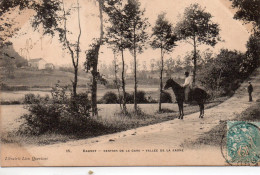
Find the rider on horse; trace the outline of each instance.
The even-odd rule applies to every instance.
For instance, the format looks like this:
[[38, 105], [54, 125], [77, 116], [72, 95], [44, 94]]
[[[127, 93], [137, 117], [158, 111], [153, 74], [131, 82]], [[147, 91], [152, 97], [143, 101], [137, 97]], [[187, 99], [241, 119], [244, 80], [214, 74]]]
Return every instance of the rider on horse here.
[[191, 102], [190, 94], [192, 87], [193, 83], [192, 78], [192, 76], [190, 76], [189, 72], [185, 72], [185, 78], [186, 76], [184, 84], [182, 85], [185, 89], [185, 103]]

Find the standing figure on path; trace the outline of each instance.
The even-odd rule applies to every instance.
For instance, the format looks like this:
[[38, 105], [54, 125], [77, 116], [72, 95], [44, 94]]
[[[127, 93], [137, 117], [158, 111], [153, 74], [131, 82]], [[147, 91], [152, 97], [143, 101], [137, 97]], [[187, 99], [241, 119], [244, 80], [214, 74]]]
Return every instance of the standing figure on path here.
[[252, 102], [253, 101], [252, 98], [253, 87], [250, 81], [249, 82], [248, 81], [249, 85], [247, 89], [248, 89], [249, 97], [249, 102]]
[[185, 103], [187, 103], [191, 101], [190, 97], [190, 93], [192, 86], [192, 78], [189, 74], [189, 72], [185, 72], [185, 77], [186, 75], [185, 81], [183, 85], [183, 87], [186, 89], [184, 90], [185, 96]]

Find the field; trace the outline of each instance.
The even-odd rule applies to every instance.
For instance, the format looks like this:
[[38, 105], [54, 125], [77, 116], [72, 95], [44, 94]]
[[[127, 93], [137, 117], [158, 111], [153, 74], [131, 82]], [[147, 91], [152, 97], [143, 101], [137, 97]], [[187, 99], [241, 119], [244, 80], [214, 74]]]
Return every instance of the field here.
[[[122, 131], [149, 125], [159, 123], [177, 118], [178, 114], [178, 109], [177, 104], [162, 103], [164, 111], [163, 113], [158, 113], [158, 104], [140, 104], [138, 105], [145, 114], [146, 116], [143, 118], [127, 117], [119, 114], [120, 108], [118, 104], [98, 104], [99, 112], [99, 117], [97, 120], [101, 122], [105, 125], [108, 125], [117, 128], [116, 132]], [[92, 136], [84, 135], [80, 137], [71, 135], [71, 136], [55, 134], [51, 134], [46, 134], [39, 136], [31, 136], [30, 138], [26, 137], [21, 137], [16, 134], [15, 133], [23, 122], [23, 121], [19, 119], [21, 115], [28, 113], [28, 112], [23, 105], [1, 105], [1, 112], [2, 134], [2, 140], [9, 143], [18, 142], [25, 144], [51, 144], [59, 142], [63, 142], [71, 140], [94, 137]], [[185, 105], [185, 114], [195, 113], [199, 111], [198, 105], [192, 106]], [[207, 109], [217, 105], [221, 103], [220, 101], [216, 101], [205, 105]], [[133, 105], [129, 104], [127, 107], [129, 111], [133, 111]]]
[[[72, 81], [74, 76], [73, 73], [56, 70], [51, 71], [41, 70], [36, 70], [20, 69], [16, 69], [14, 73], [14, 78], [4, 78], [2, 82], [3, 83], [9, 86], [26, 86], [31, 88], [34, 87], [52, 87], [59, 81], [60, 81], [60, 85], [71, 85], [71, 79]], [[86, 83], [89, 79], [86, 73], [80, 73], [78, 79], [78, 85], [80, 86], [85, 85], [86, 87]]]
[[[57, 82], [62, 86], [70, 85], [74, 75], [72, 73], [55, 70], [52, 72], [45, 71], [39, 70], [41, 71], [35, 71], [24, 69], [17, 69], [13, 79], [7, 78], [3, 79], [2, 83], [10, 87], [23, 87], [27, 89], [13, 90], [12, 91], [2, 90], [0, 93], [1, 98], [0, 101], [3, 102], [9, 102], [16, 101], [21, 102], [26, 94], [31, 93], [36, 95], [39, 94], [40, 96], [51, 95], [50, 91], [52, 87], [54, 87]], [[145, 84], [143, 79], [141, 84], [138, 85], [138, 91], [145, 91], [147, 97], [150, 96], [157, 101], [159, 93], [159, 84]], [[87, 83], [89, 83], [90, 79], [89, 75], [81, 71], [78, 78], [78, 86], [77, 92], [85, 92], [89, 90]], [[117, 89], [109, 89], [104, 86], [99, 84], [98, 87], [98, 92], [97, 96], [98, 100], [102, 98], [106, 92], [110, 91], [116, 93], [117, 93]], [[127, 80], [126, 89], [127, 93], [132, 93], [134, 89], [134, 85], [132, 80]], [[174, 95], [171, 90], [167, 92], [170, 92], [174, 98]], [[112, 82], [110, 79], [107, 81]]]

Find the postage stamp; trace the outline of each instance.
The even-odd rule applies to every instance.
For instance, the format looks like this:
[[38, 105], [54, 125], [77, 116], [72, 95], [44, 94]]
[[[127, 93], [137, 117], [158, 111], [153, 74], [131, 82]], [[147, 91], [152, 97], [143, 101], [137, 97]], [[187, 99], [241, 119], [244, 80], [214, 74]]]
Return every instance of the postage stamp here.
[[260, 122], [253, 122], [251, 123], [243, 121], [242, 122], [238, 121], [229, 121], [227, 124], [228, 129], [227, 132], [227, 162], [233, 164], [252, 164], [250, 165], [258, 164], [260, 159], [260, 132], [259, 125], [260, 127]]

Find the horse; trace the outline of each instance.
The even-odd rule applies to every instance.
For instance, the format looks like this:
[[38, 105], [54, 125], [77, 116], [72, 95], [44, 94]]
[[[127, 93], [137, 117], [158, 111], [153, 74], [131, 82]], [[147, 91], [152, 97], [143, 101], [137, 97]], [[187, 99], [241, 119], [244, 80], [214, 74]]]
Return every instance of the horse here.
[[[173, 80], [174, 79], [168, 79], [164, 87], [165, 90], [171, 87], [175, 95], [177, 103], [178, 103], [179, 111], [180, 115], [179, 115], [178, 119], [183, 119], [184, 114], [183, 109], [183, 104], [185, 99], [185, 95], [184, 92], [185, 88], [180, 85]], [[191, 100], [196, 101], [200, 108], [200, 114], [199, 118], [203, 118], [204, 116], [204, 105], [208, 97], [209, 97], [207, 93], [203, 89], [197, 88], [195, 88], [191, 90], [190, 94]]]

